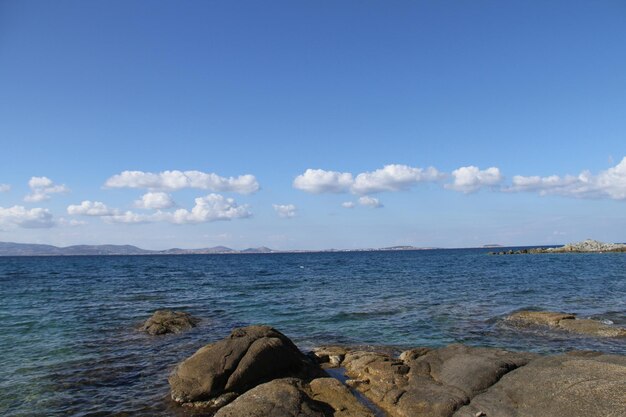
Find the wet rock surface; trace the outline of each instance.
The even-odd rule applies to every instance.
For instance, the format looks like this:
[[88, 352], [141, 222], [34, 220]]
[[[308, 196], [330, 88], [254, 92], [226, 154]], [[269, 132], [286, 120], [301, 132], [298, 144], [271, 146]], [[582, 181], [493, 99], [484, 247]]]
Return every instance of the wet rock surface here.
[[626, 337], [626, 328], [621, 327], [604, 323], [598, 320], [588, 319], [580, 319], [574, 314], [546, 311], [518, 311], [506, 317], [506, 321], [518, 327], [545, 327], [556, 330], [597, 337]]
[[171, 333], [179, 333], [192, 328], [198, 324], [200, 320], [192, 316], [188, 313], [184, 312], [168, 310], [157, 310], [142, 326], [142, 330], [151, 335], [161, 335]]

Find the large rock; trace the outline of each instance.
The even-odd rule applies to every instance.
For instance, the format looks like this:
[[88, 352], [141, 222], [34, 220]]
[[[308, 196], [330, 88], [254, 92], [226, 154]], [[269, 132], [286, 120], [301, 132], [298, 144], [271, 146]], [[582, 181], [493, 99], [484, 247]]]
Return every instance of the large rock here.
[[278, 331], [268, 326], [251, 326], [236, 329], [226, 338], [200, 349], [193, 355], [178, 365], [169, 379], [172, 398], [177, 402], [182, 403], [211, 400], [227, 393], [241, 394], [259, 384], [281, 377], [309, 377], [320, 373], [319, 368], [294, 345], [288, 338]]
[[489, 417], [617, 417], [626, 415], [626, 356], [591, 354], [574, 354], [543, 357], [532, 361], [527, 365], [505, 375], [494, 385], [472, 399], [470, 404], [463, 407], [455, 413], [453, 417], [474, 417], [478, 415]]
[[321, 378], [315, 379], [309, 384], [301, 380], [293, 378], [278, 379], [259, 385], [243, 394], [230, 404], [221, 409], [216, 413], [215, 417], [366, 417], [373, 417], [372, 413], [355, 399], [349, 390], [338, 381], [332, 378]]
[[142, 330], [152, 335], [160, 335], [170, 333], [178, 333], [195, 327], [199, 321], [199, 319], [192, 317], [189, 313], [169, 310], [158, 310], [142, 325]]
[[607, 324], [597, 320], [587, 319], [578, 319], [575, 314], [546, 311], [518, 311], [506, 317], [506, 321], [517, 326], [525, 327], [542, 326], [554, 329], [566, 331], [579, 334], [600, 337], [626, 337], [626, 329], [621, 327]]
[[353, 383], [366, 397], [393, 417], [449, 417], [459, 408], [470, 401], [473, 396], [497, 382], [504, 374], [525, 364], [536, 355], [530, 354], [509, 352], [497, 349], [475, 348], [458, 345], [453, 345], [436, 350], [416, 349], [403, 353], [403, 359], [394, 359], [385, 354], [373, 352], [348, 352], [343, 363]]

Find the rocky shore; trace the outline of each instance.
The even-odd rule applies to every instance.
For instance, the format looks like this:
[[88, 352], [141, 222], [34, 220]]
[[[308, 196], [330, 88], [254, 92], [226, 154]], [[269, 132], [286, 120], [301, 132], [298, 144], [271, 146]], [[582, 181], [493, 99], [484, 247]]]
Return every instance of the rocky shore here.
[[[300, 351], [291, 340], [277, 330], [268, 326], [250, 326], [235, 329], [226, 338], [203, 347], [176, 367], [170, 375], [171, 398], [181, 406], [203, 411], [216, 417], [382, 417], [541, 417], [596, 417], [622, 416], [626, 407], [626, 356], [584, 351], [576, 351], [555, 355], [545, 355], [455, 344], [435, 349], [419, 347], [398, 353], [389, 349], [337, 346], [322, 346], [306, 354]], [[586, 334], [596, 337], [626, 337], [626, 329], [603, 324], [598, 326], [564, 313], [548, 312], [517, 312], [506, 319], [521, 326], [545, 326], [556, 331], [571, 331], [570, 322], [584, 322], [583, 328], [593, 330]]]
[[579, 242], [567, 244], [561, 247], [537, 248], [514, 250], [501, 251], [497, 252], [489, 252], [490, 255], [502, 255], [525, 254], [575, 253], [605, 253], [626, 252], [626, 244], [609, 243], [605, 243], [594, 240], [588, 239], [587, 240]]

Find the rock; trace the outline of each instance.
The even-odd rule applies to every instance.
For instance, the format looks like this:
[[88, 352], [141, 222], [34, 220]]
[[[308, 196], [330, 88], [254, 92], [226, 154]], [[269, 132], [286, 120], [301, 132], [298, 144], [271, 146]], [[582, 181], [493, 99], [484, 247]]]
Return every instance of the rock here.
[[217, 412], [214, 417], [262, 417], [266, 416], [279, 417], [323, 417], [332, 415], [329, 407], [314, 401], [304, 392], [303, 381], [292, 378], [278, 379], [259, 385], [240, 396], [234, 401]]
[[357, 385], [357, 389], [375, 404], [393, 417], [423, 417], [451, 416], [456, 409], [469, 402], [470, 398], [493, 384], [506, 373], [529, 362], [536, 355], [530, 354], [509, 352], [497, 349], [475, 348], [458, 345], [452, 345], [444, 348], [433, 350], [420, 350], [404, 355], [405, 360], [394, 359], [382, 353], [357, 351], [347, 353], [344, 363], [349, 377], [367, 382]]
[[318, 378], [311, 381], [309, 385], [310, 396], [315, 400], [329, 405], [333, 410], [332, 417], [373, 417], [373, 413], [357, 400], [347, 387], [340, 383], [337, 379], [331, 378]]
[[314, 349], [311, 353], [317, 362], [321, 364], [326, 368], [335, 368], [340, 366], [346, 354], [351, 348], [340, 346], [322, 346]]
[[299, 379], [293, 378], [285, 378], [271, 381], [257, 386], [239, 397], [230, 404], [219, 410], [214, 417], [262, 417], [266, 416], [279, 417], [373, 417], [372, 413], [355, 399], [349, 390], [338, 381], [332, 378], [321, 378], [315, 379], [309, 384]]
[[477, 416], [479, 412], [488, 417], [494, 416], [501, 417], [596, 417], [623, 416], [626, 409], [626, 356], [584, 353], [579, 355], [575, 354], [542, 357], [505, 375], [494, 385], [472, 399], [470, 403], [457, 411], [453, 417], [464, 417]]
[[573, 314], [545, 311], [518, 311], [508, 316], [505, 320], [518, 326], [526, 327], [529, 326], [543, 326], [554, 329], [585, 335], [601, 337], [626, 337], [626, 329], [618, 326], [609, 325], [597, 320], [587, 319], [579, 319]]
[[210, 400], [226, 393], [232, 392], [240, 395], [259, 384], [275, 379], [289, 376], [296, 377], [310, 377], [323, 372], [308, 358], [283, 334], [268, 326], [250, 326], [236, 329], [226, 338], [200, 349], [193, 355], [178, 365], [170, 377], [171, 395], [176, 402], [183, 403]]
[[179, 333], [183, 331], [188, 330], [196, 326], [200, 319], [195, 318], [188, 313], [184, 312], [168, 310], [158, 310], [142, 325], [142, 330], [152, 335], [160, 335], [170, 333]]
[[536, 248], [517, 250], [512, 250], [496, 252], [490, 252], [487, 254], [494, 255], [528, 254], [563, 253], [594, 253], [617, 252], [626, 252], [626, 244], [609, 243], [605, 243], [590, 239], [580, 242], [570, 243], [560, 247]]

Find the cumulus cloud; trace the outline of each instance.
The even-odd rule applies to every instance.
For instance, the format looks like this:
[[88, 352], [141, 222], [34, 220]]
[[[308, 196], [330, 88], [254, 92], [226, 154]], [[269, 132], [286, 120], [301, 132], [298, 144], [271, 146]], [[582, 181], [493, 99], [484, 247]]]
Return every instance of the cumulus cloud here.
[[46, 177], [31, 177], [28, 183], [31, 190], [31, 193], [25, 196], [24, 200], [28, 202], [38, 202], [49, 199], [52, 194], [69, 192], [69, 189], [64, 185], [57, 185], [50, 179]]
[[165, 209], [173, 207], [175, 203], [170, 195], [166, 193], [162, 192], [148, 192], [139, 199], [135, 201], [134, 206], [138, 208], [147, 209]]
[[247, 205], [238, 206], [233, 198], [226, 198], [218, 194], [210, 194], [205, 197], [195, 198], [195, 205], [190, 211], [186, 209], [179, 209], [172, 212], [158, 210], [152, 214], [143, 214], [111, 208], [102, 202], [86, 200], [77, 205], [71, 205], [67, 207], [67, 214], [99, 217], [109, 223], [121, 223], [132, 224], [163, 221], [176, 224], [199, 223], [249, 217], [253, 214], [249, 210]]
[[341, 206], [344, 208], [350, 209], [355, 207], [355, 203], [351, 201], [349, 201], [341, 203]]
[[145, 223], [153, 220], [151, 216], [142, 215], [129, 211], [121, 211], [117, 209], [111, 208], [102, 202], [85, 200], [78, 205], [71, 205], [67, 207], [67, 213], [71, 215], [76, 215], [100, 217], [105, 221], [111, 223]]
[[304, 173], [296, 177], [293, 182], [293, 187], [307, 192], [316, 194], [323, 193], [340, 193], [349, 191], [349, 190], [353, 183], [353, 177], [351, 173], [344, 173], [333, 171], [327, 171], [320, 169], [307, 169]]
[[110, 188], [134, 188], [158, 190], [168, 190], [173, 191], [188, 188], [193, 188], [224, 192], [234, 192], [244, 194], [254, 193], [259, 190], [259, 185], [256, 179], [253, 175], [243, 175], [236, 177], [222, 177], [214, 173], [206, 173], [194, 170], [184, 171], [173, 170], [156, 173], [137, 171], [124, 171], [107, 179], [105, 183], [105, 187]]
[[313, 193], [337, 193], [350, 192], [363, 195], [380, 192], [407, 190], [413, 186], [420, 183], [437, 181], [443, 177], [442, 173], [432, 167], [426, 168], [413, 167], [397, 164], [390, 164], [371, 172], [358, 173], [355, 178], [351, 173], [345, 173], [333, 171], [327, 171], [320, 169], [308, 169], [302, 174], [296, 177], [293, 183], [294, 188]]
[[359, 204], [361, 205], [370, 207], [375, 208], [379, 208], [383, 207], [383, 206], [378, 199], [370, 196], [363, 196], [359, 198]]
[[503, 177], [498, 168], [492, 167], [482, 170], [475, 166], [465, 166], [452, 171], [453, 183], [444, 185], [446, 188], [466, 193], [471, 193], [477, 191], [483, 187], [492, 187], [497, 185], [503, 181]]
[[103, 203], [98, 201], [92, 201], [86, 200], [77, 205], [69, 205], [67, 208], [67, 213], [71, 215], [99, 216], [109, 216], [113, 215], [117, 213], [117, 211], [108, 207]]
[[514, 176], [510, 187], [506, 188], [505, 191], [516, 192], [537, 192], [541, 195], [546, 195], [550, 194], [581, 198], [599, 198], [606, 197], [617, 200], [626, 200], [626, 156], [617, 165], [606, 170], [602, 171], [595, 175], [588, 171], [583, 171], [577, 176], [567, 175], [562, 177], [555, 175], [545, 177], [535, 176]]
[[6, 208], [0, 207], [0, 224], [5, 224], [12, 225], [24, 228], [49, 228], [54, 226], [55, 224], [52, 213], [48, 209], [38, 208], [26, 209], [24, 206], [15, 206]]
[[357, 175], [352, 186], [352, 191], [358, 194], [369, 194], [378, 192], [407, 190], [417, 184], [425, 182], [433, 182], [442, 178], [443, 174], [433, 167], [426, 168], [412, 167], [406, 165], [390, 164], [374, 171], [361, 173]]
[[199, 197], [195, 199], [195, 205], [191, 211], [184, 209], [179, 209], [171, 213], [161, 213], [160, 216], [166, 220], [176, 224], [199, 223], [250, 217], [252, 214], [248, 209], [247, 205], [238, 206], [233, 198], [227, 198], [218, 194], [210, 194], [204, 197]]
[[10, 191], [11, 187], [9, 184], [6, 184], [0, 183], [0, 192], [6, 192]]
[[277, 204], [273, 204], [273, 207], [276, 212], [280, 217], [285, 218], [290, 218], [295, 217], [296, 213], [296, 206], [292, 204], [282, 205]]

